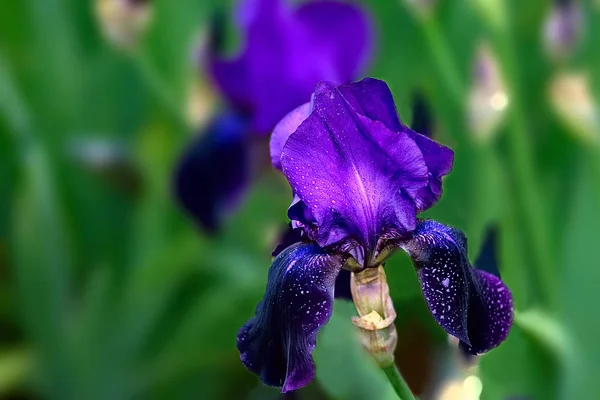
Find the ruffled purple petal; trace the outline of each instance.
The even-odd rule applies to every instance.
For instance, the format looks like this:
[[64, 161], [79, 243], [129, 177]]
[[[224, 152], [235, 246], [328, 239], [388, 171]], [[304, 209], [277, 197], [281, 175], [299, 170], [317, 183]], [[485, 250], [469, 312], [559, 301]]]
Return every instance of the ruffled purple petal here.
[[263, 299], [257, 307], [255, 316], [240, 329], [237, 340], [241, 360], [248, 369], [258, 375], [264, 384], [282, 387], [282, 392], [287, 392], [305, 386], [314, 378], [315, 370], [312, 354], [319, 329], [326, 324], [331, 316], [334, 292], [334, 283], [344, 261], [340, 255], [328, 255], [315, 243], [298, 243], [287, 248], [274, 260], [270, 269], [266, 291]]
[[405, 128], [407, 135], [412, 138], [420, 149], [422, 153], [429, 172], [429, 178], [428, 185], [420, 190], [414, 197], [418, 211], [419, 212], [425, 211], [438, 201], [442, 193], [442, 177], [450, 173], [453, 165], [454, 154], [452, 150], [432, 140], [425, 136]]
[[393, 132], [403, 132], [413, 139], [423, 154], [429, 174], [428, 185], [415, 193], [413, 197], [416, 203], [418, 212], [421, 212], [431, 207], [440, 198], [442, 191], [442, 185], [441, 178], [451, 172], [454, 156], [453, 151], [446, 147], [435, 142], [424, 135], [416, 132], [403, 125], [398, 116], [393, 97], [387, 85], [382, 81], [370, 78], [366, 78], [359, 82], [343, 85], [338, 88], [348, 102], [356, 112], [372, 120], [381, 122]]
[[[415, 141], [403, 132], [394, 132], [378, 121], [371, 120], [357, 113], [341, 91], [329, 84], [321, 83], [314, 94], [313, 112], [288, 139], [281, 156], [283, 170], [293, 190], [310, 211], [319, 230], [317, 240], [321, 246], [331, 245], [342, 239], [354, 239], [364, 247], [366, 260], [373, 254], [377, 240], [385, 233], [393, 231], [400, 235], [413, 231], [416, 221], [415, 195], [428, 184], [429, 173], [422, 153]], [[369, 80], [379, 85], [379, 81]]]
[[432, 120], [430, 111], [423, 96], [418, 93], [413, 96], [412, 131], [407, 133], [413, 138], [424, 154], [427, 165], [430, 170], [431, 174], [428, 186], [420, 190], [416, 200], [419, 212], [423, 211], [431, 207], [434, 203], [438, 201], [442, 193], [442, 177], [450, 172], [452, 168], [453, 158], [453, 154], [451, 150], [432, 141], [423, 139], [423, 136], [432, 139]]
[[366, 117], [371, 120], [381, 122], [390, 130], [394, 132], [401, 132], [405, 128], [400, 121], [392, 94], [387, 84], [383, 81], [372, 78], [366, 78], [361, 81], [339, 86], [338, 89], [348, 103], [357, 113]]
[[340, 83], [347, 82], [354, 78], [368, 56], [370, 44], [370, 32], [367, 19], [360, 8], [346, 3], [329, 1], [311, 3], [294, 10], [285, 6], [281, 0], [247, 0], [240, 5], [240, 24], [246, 39], [244, 48], [239, 56], [231, 60], [223, 60], [217, 53], [208, 58], [210, 71], [219, 88], [231, 103], [252, 113], [252, 130], [260, 135], [270, 132], [278, 121], [293, 109], [310, 100], [310, 95], [316, 83], [322, 79]]
[[280, 159], [283, 148], [289, 137], [310, 114], [311, 110], [311, 103], [305, 103], [289, 113], [275, 126], [270, 139], [270, 152], [272, 164], [275, 168], [281, 171], [282, 169]]
[[187, 149], [182, 155], [174, 172], [172, 185], [175, 199], [184, 210], [189, 213], [199, 227], [211, 232], [217, 230], [224, 214], [228, 212], [238, 204], [249, 181], [249, 160], [247, 141], [247, 120], [237, 115], [229, 113], [224, 113], [215, 118], [209, 125], [206, 132], [193, 138]]
[[484, 271], [473, 269], [468, 261], [467, 255], [466, 238], [462, 232], [434, 221], [420, 221], [412, 239], [402, 245], [411, 258], [416, 269], [427, 305], [435, 320], [446, 332], [460, 339], [462, 348], [473, 354], [484, 353], [494, 348], [506, 339], [513, 320], [513, 305], [511, 293], [499, 278]]

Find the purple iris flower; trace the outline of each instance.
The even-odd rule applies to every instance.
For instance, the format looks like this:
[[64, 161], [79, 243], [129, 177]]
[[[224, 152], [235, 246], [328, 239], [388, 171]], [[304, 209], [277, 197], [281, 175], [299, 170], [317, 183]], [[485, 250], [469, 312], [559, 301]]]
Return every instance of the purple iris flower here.
[[[233, 150], [225, 146], [218, 146], [227, 141], [231, 147], [249, 152], [252, 144], [267, 136], [282, 117], [308, 100], [316, 83], [324, 79], [339, 84], [351, 81], [366, 63], [371, 53], [372, 34], [369, 20], [363, 10], [355, 5], [335, 0], [313, 1], [292, 7], [283, 0], [242, 0], [237, 10], [237, 24], [242, 34], [242, 50], [232, 59], [221, 54], [222, 22], [216, 19], [208, 45], [201, 57], [206, 71], [225, 101], [225, 111], [207, 128], [207, 132], [194, 140], [180, 162], [174, 180], [185, 184], [175, 186], [175, 193], [179, 203], [191, 214], [201, 227], [210, 228], [218, 224], [220, 216], [214, 213], [218, 210], [229, 210], [237, 204], [254, 171], [251, 163], [241, 164], [254, 157], [247, 154], [239, 158], [229, 157]], [[238, 162], [237, 166], [225, 166], [227, 174], [221, 175], [219, 166]], [[189, 160], [200, 156], [209, 157], [204, 160]], [[239, 129], [234, 135], [232, 125]]]
[[281, 387], [284, 393], [302, 387], [313, 379], [315, 367], [312, 358], [318, 331], [331, 317], [336, 277], [344, 268], [354, 272], [381, 266], [395, 250], [402, 248], [411, 258], [422, 287], [423, 294], [433, 318], [444, 330], [460, 339], [462, 348], [473, 354], [483, 353], [499, 345], [507, 336], [513, 317], [512, 295], [497, 276], [472, 267], [467, 257], [466, 238], [460, 231], [434, 221], [417, 219], [417, 214], [431, 207], [442, 195], [442, 177], [451, 171], [454, 156], [451, 150], [404, 126], [399, 119], [391, 93], [383, 81], [368, 78], [358, 82], [339, 86], [329, 83], [319, 82], [310, 102], [289, 114], [276, 126], [271, 139], [271, 155], [274, 166], [286, 176], [295, 195], [288, 213], [294, 227], [300, 231], [302, 240], [289, 246], [276, 257], [270, 268], [265, 296], [257, 307], [255, 316], [239, 331], [237, 344], [242, 362], [266, 384]]
[[544, 36], [546, 47], [551, 56], [559, 60], [564, 58], [573, 53], [582, 33], [582, 24], [584, 20], [582, 9], [580, 2], [576, 0], [555, 0], [545, 24]]
[[250, 162], [247, 150], [248, 144], [245, 139], [245, 132], [247, 125], [247, 118], [237, 114], [225, 112], [215, 117], [208, 125], [207, 132], [194, 138], [180, 159], [175, 171], [173, 182], [173, 187], [179, 202], [190, 214], [196, 223], [209, 232], [215, 232], [218, 228], [222, 216], [238, 203], [245, 185], [249, 178], [249, 168]]

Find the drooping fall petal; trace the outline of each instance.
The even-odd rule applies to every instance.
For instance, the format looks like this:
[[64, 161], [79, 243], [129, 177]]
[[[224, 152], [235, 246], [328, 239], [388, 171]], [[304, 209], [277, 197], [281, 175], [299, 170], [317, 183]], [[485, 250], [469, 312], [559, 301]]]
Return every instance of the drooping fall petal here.
[[513, 319], [513, 305], [511, 293], [499, 278], [487, 272], [472, 268], [467, 257], [466, 238], [462, 232], [434, 221], [425, 220], [419, 222], [411, 240], [405, 242], [402, 246], [412, 259], [419, 278], [427, 305], [434, 319], [445, 331], [459, 339], [463, 348], [473, 354], [484, 353], [494, 348], [507, 338]]
[[306, 385], [314, 378], [315, 366], [311, 355], [316, 343], [316, 339], [320, 328], [326, 324], [331, 316], [333, 303], [335, 281], [344, 261], [343, 256], [328, 254], [316, 244], [297, 243], [284, 250], [274, 261], [270, 269], [266, 291], [263, 299], [257, 307], [255, 316], [244, 325], [238, 333], [237, 346], [240, 352], [242, 361], [247, 368], [258, 375], [264, 384], [282, 387], [283, 392], [294, 390]]

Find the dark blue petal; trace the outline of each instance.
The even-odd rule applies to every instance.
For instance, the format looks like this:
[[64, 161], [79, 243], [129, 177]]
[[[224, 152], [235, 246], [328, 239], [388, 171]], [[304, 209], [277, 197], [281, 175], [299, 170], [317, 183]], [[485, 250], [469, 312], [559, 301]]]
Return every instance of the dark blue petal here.
[[336, 299], [341, 299], [352, 300], [351, 287], [350, 289], [351, 276], [351, 272], [342, 268], [335, 282], [334, 295]]
[[473, 277], [469, 302], [468, 321], [468, 328], [470, 344], [463, 342], [459, 345], [468, 352], [474, 355], [484, 353], [498, 346], [507, 336], [513, 321], [513, 305], [512, 296], [509, 290], [498, 277], [481, 270], [473, 269]]
[[458, 230], [433, 221], [425, 220], [418, 223], [412, 239], [402, 244], [412, 260], [417, 272], [428, 307], [437, 323], [449, 333], [461, 340], [461, 347], [472, 354], [479, 354], [490, 350], [506, 339], [513, 320], [513, 306], [512, 297], [509, 290], [499, 278], [484, 271], [473, 269], [468, 261], [466, 239], [463, 233]]
[[209, 231], [217, 230], [223, 216], [238, 204], [247, 185], [249, 178], [249, 159], [247, 137], [247, 124], [245, 118], [229, 113], [224, 113], [215, 118], [209, 125], [206, 131], [193, 139], [179, 161], [173, 177], [173, 189], [176, 200], [180, 205], [195, 221], [200, 227]]
[[272, 257], [276, 257], [287, 248], [292, 245], [300, 242], [304, 239], [303, 234], [303, 230], [298, 228], [294, 228], [290, 222], [287, 227], [281, 232], [280, 237], [278, 243], [276, 247], [272, 253]]
[[412, 115], [412, 130], [430, 138], [432, 137], [433, 122], [430, 110], [423, 95], [417, 92], [413, 95], [412, 108], [413, 106]]
[[[279, 242], [275, 249], [272, 253], [272, 257], [276, 257], [288, 247], [303, 241], [307, 242], [307, 238], [302, 228], [294, 228], [291, 222], [282, 232], [279, 239]], [[351, 273], [347, 270], [342, 269], [336, 279], [334, 293], [335, 298], [340, 298], [348, 300], [352, 300], [352, 296], [350, 288]]]
[[237, 346], [241, 354], [241, 360], [248, 369], [258, 375], [264, 384], [282, 387], [282, 392], [294, 390], [306, 385], [314, 378], [315, 368], [312, 355], [319, 329], [328, 322], [332, 312], [334, 289], [334, 283], [344, 261], [341, 255], [330, 255], [314, 243], [298, 243], [287, 248], [274, 260], [270, 269], [266, 291], [263, 299], [257, 306], [256, 315], [245, 324], [238, 333]]
[[475, 262], [475, 266], [477, 269], [485, 271], [499, 278], [501, 277], [498, 266], [497, 257], [498, 228], [495, 226], [490, 226], [486, 231], [483, 244], [478, 257]]

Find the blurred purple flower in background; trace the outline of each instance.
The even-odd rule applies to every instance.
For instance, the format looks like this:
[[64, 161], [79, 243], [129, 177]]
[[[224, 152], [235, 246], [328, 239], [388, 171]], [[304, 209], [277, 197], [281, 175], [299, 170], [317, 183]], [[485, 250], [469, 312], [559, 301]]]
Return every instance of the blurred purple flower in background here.
[[207, 127], [207, 133], [203, 136], [195, 138], [180, 159], [178, 167], [174, 176], [174, 186], [178, 200], [199, 226], [210, 232], [214, 232], [218, 229], [221, 216], [237, 204], [244, 191], [245, 185], [249, 178], [249, 163], [248, 144], [245, 140], [247, 124], [247, 117], [225, 111], [214, 118]]
[[544, 28], [544, 38], [546, 49], [551, 57], [557, 60], [565, 59], [573, 53], [581, 36], [583, 19], [581, 6], [578, 0], [555, 0], [547, 19]]
[[[243, 48], [235, 58], [226, 58], [220, 54], [221, 40], [217, 26], [202, 57], [202, 62], [215, 86], [223, 96], [226, 110], [208, 125], [207, 132], [193, 139], [189, 149], [183, 156], [175, 173], [174, 190], [179, 203], [191, 214], [202, 228], [216, 228], [223, 212], [236, 206], [252, 173], [253, 165], [248, 162], [250, 156], [230, 157], [231, 146], [249, 153], [250, 144], [269, 134], [277, 122], [293, 109], [308, 101], [316, 83], [324, 79], [339, 84], [352, 81], [366, 63], [372, 50], [372, 33], [368, 18], [363, 10], [357, 6], [339, 1], [312, 1], [293, 8], [281, 0], [243, 0], [238, 7], [236, 21], [243, 34]], [[233, 124], [238, 130], [234, 136], [230, 129]], [[224, 167], [228, 173], [222, 174], [219, 165]], [[226, 140], [218, 139], [222, 135], [227, 136]], [[228, 118], [234, 122], [225, 123]]]
[[[271, 155], [274, 166], [283, 172], [292, 187], [294, 198], [288, 214], [294, 227], [300, 231], [302, 240], [281, 251], [270, 268], [265, 296], [256, 308], [256, 315], [238, 333], [238, 345], [242, 362], [268, 385], [282, 386], [284, 392], [302, 387], [313, 379], [315, 367], [311, 356], [319, 329], [328, 322], [331, 315], [336, 277], [343, 268], [352, 270], [353, 276], [376, 268], [383, 275], [381, 267], [395, 250], [403, 248], [412, 259], [428, 306], [435, 321], [449, 333], [460, 339], [462, 347], [473, 354], [483, 353], [499, 345], [507, 336], [513, 317], [512, 296], [497, 276], [471, 267], [467, 257], [466, 239], [462, 232], [434, 221], [417, 219], [417, 214], [431, 207], [442, 195], [441, 179], [452, 169], [453, 154], [451, 150], [404, 126], [399, 119], [391, 93], [383, 81], [368, 78], [358, 82], [339, 86], [322, 82], [317, 85], [311, 103], [301, 106], [286, 116], [276, 127], [271, 138]], [[354, 300], [361, 315], [359, 304], [364, 305], [353, 290]], [[392, 323], [396, 313], [392, 310], [385, 320]], [[388, 289], [386, 284], [382, 292], [373, 293], [378, 297]], [[394, 343], [386, 350], [393, 352]]]

